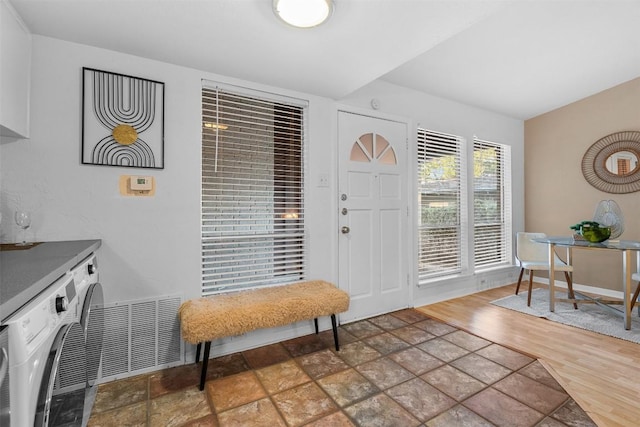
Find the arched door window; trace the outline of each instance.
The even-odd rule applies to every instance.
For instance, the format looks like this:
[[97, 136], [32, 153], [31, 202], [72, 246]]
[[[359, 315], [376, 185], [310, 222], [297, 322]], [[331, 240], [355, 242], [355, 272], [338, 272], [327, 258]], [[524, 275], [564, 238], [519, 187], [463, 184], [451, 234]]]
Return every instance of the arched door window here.
[[351, 161], [362, 162], [377, 162], [388, 165], [396, 165], [397, 161], [395, 152], [393, 148], [383, 136], [373, 133], [367, 133], [360, 136], [354, 143], [351, 150], [350, 159]]

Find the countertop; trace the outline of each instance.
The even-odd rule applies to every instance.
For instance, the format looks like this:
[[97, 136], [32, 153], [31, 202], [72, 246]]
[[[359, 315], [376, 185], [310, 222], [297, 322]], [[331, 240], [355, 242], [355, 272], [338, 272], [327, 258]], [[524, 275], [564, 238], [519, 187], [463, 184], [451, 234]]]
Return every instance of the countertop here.
[[76, 241], [43, 242], [28, 249], [0, 251], [0, 323], [3, 321], [89, 255], [100, 247], [102, 240], [80, 240]]

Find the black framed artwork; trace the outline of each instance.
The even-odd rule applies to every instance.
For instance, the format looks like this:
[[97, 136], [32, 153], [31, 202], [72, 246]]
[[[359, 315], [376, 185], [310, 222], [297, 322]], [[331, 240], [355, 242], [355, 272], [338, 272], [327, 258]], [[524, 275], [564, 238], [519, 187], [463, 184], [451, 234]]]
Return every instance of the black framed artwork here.
[[164, 83], [136, 77], [83, 67], [82, 114], [82, 149], [81, 158], [82, 164], [159, 169], [164, 169]]

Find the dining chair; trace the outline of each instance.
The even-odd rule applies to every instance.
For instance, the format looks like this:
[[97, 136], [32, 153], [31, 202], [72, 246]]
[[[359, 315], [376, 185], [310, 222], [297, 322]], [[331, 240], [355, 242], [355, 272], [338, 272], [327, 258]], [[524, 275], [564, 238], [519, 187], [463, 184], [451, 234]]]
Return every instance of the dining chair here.
[[[637, 286], [632, 298], [630, 301], [631, 307], [632, 311], [634, 307], [638, 303], [638, 315], [640, 318], [640, 302], [638, 302], [638, 298], [640, 295], [640, 271], [632, 274], [632, 281], [637, 282]], [[637, 269], [640, 269], [640, 251], [636, 251], [636, 265]]]
[[[527, 306], [530, 306], [534, 271], [549, 271], [549, 249], [547, 244], [536, 242], [532, 239], [547, 237], [545, 233], [522, 232], [517, 232], [516, 258], [521, 268], [515, 293], [517, 295], [519, 291], [524, 271], [528, 269], [529, 279], [529, 290], [527, 300]], [[568, 294], [570, 299], [575, 299], [570, 272], [573, 272], [573, 266], [567, 264], [555, 254], [555, 271], [560, 271], [564, 272], [568, 288]], [[574, 302], [574, 309], [578, 305]]]

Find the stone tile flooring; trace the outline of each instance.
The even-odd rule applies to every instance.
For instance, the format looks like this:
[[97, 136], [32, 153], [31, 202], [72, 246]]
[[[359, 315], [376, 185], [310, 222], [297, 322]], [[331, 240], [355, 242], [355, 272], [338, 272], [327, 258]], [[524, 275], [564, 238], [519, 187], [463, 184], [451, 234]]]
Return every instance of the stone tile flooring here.
[[536, 360], [433, 319], [415, 310], [408, 309], [345, 325], [339, 328], [341, 351], [335, 352], [331, 330], [210, 360], [205, 391], [198, 391], [200, 365], [192, 364], [103, 384], [99, 386], [89, 426], [128, 426], [299, 427], [383, 426], [396, 427], [429, 426], [434, 427], [473, 426], [530, 426], [551, 427], [595, 425], [575, 402]]

